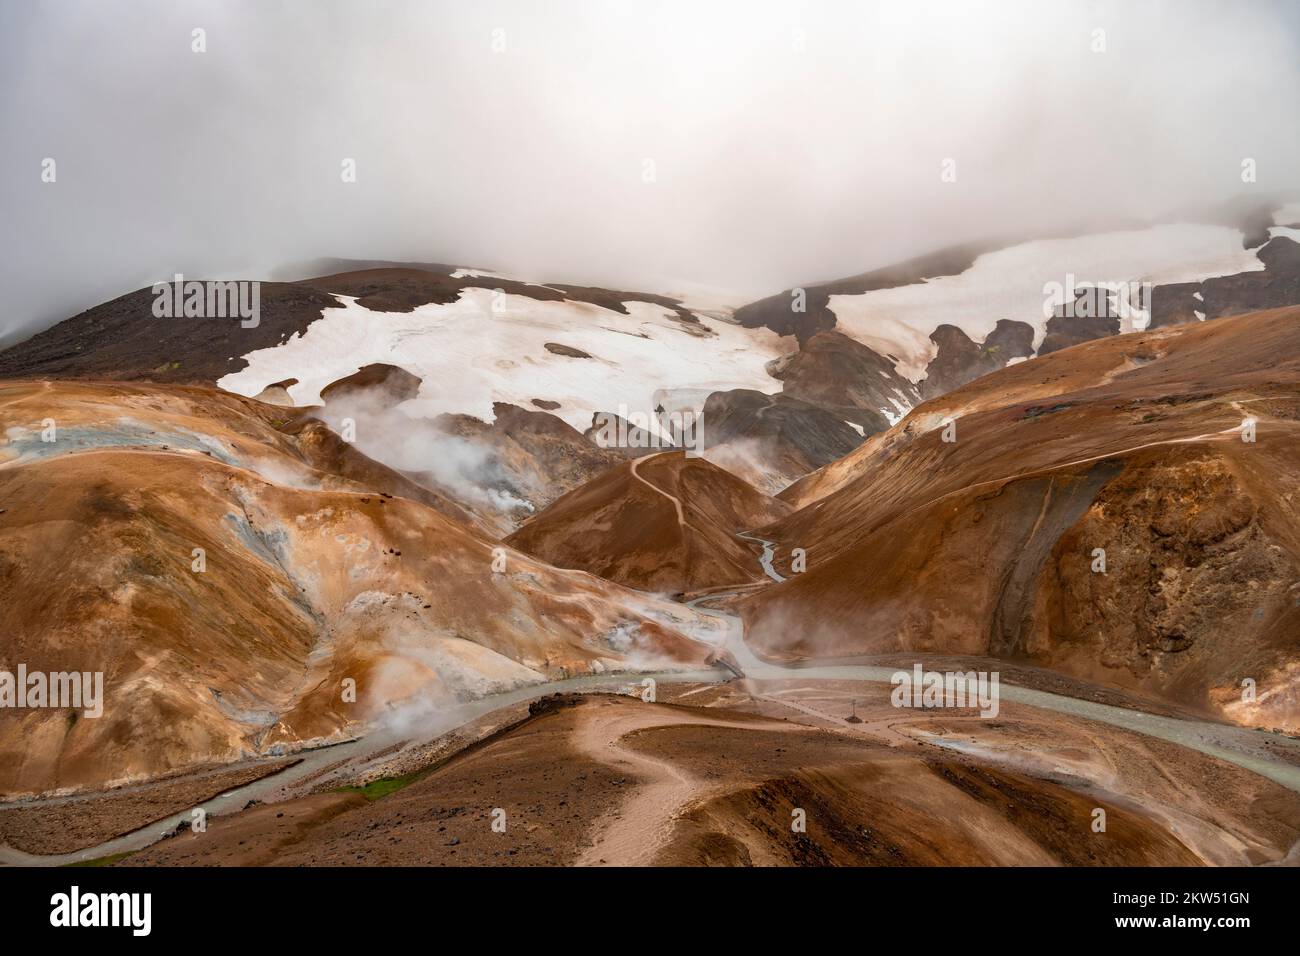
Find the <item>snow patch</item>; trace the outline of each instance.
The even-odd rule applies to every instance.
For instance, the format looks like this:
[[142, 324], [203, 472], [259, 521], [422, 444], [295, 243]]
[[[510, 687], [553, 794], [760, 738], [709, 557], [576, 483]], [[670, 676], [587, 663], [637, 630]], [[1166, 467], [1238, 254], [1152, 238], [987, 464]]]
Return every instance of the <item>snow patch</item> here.
[[938, 351], [928, 334], [942, 323], [954, 325], [976, 342], [984, 341], [1000, 319], [1023, 321], [1035, 328], [1034, 348], [1041, 346], [1047, 321], [1044, 286], [1053, 282], [1065, 284], [1067, 274], [1074, 274], [1076, 284], [1134, 282], [1161, 284], [1201, 281], [1208, 278], [1264, 269], [1264, 265], [1251, 250], [1244, 249], [1242, 231], [1226, 227], [1182, 223], [1143, 229], [1030, 242], [982, 255], [963, 273], [855, 295], [831, 295], [829, 305], [841, 330], [879, 353], [897, 356], [896, 371], [913, 382], [919, 382]]
[[[614, 411], [621, 405], [651, 413], [657, 390], [689, 390], [688, 405], [700, 394], [746, 387], [772, 395], [782, 387], [763, 367], [786, 352], [775, 333], [701, 317], [700, 326], [712, 334], [700, 337], [684, 329], [674, 310], [637, 300], [623, 303], [628, 315], [574, 300], [542, 301], [519, 295], [503, 295], [501, 312], [493, 312], [493, 290], [466, 288], [454, 303], [423, 305], [408, 313], [375, 312], [362, 307], [353, 297], [335, 296], [343, 308], [324, 309], [321, 318], [279, 345], [245, 354], [248, 367], [219, 379], [218, 387], [251, 398], [273, 382], [298, 378], [288, 391], [296, 405], [321, 404], [320, 390], [367, 365], [381, 363], [399, 366], [422, 379], [420, 394], [400, 407], [412, 417], [434, 417], [443, 413], [463, 413], [491, 422], [494, 401], [530, 407], [534, 397], [560, 403], [555, 414], [580, 431], [590, 426], [593, 412]], [[590, 354], [591, 358], [577, 359], [551, 353], [543, 346], [557, 341]]]
[[470, 278], [485, 278], [506, 279], [507, 277], [501, 275], [490, 271], [464, 268], [459, 268], [450, 274], [451, 278], [459, 279]]

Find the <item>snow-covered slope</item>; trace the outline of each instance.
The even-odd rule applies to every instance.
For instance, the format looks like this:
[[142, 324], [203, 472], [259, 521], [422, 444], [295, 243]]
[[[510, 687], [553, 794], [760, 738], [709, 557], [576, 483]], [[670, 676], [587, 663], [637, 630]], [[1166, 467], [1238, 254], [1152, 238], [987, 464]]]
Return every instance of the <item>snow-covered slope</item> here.
[[975, 342], [982, 342], [1002, 318], [1025, 322], [1035, 329], [1034, 348], [1041, 347], [1052, 308], [1064, 303], [1044, 290], [1050, 282], [1065, 286], [1070, 275], [1076, 284], [1147, 282], [1157, 286], [1264, 269], [1253, 250], [1244, 248], [1242, 231], [1228, 227], [1182, 223], [1143, 229], [1028, 242], [979, 256], [971, 267], [958, 274], [856, 295], [832, 295], [828, 303], [841, 331], [878, 352], [895, 358], [897, 371], [915, 383], [924, 379], [938, 348], [929, 336], [942, 323], [961, 329]]
[[669, 308], [646, 302], [626, 301], [627, 315], [586, 302], [541, 300], [479, 288], [465, 288], [454, 302], [425, 304], [406, 312], [371, 311], [349, 296], [337, 296], [342, 308], [328, 309], [301, 334], [244, 356], [248, 367], [219, 379], [221, 389], [254, 397], [270, 384], [296, 378], [288, 393], [297, 405], [319, 404], [321, 389], [369, 364], [384, 363], [400, 367], [424, 379], [420, 395], [403, 409], [418, 418], [458, 412], [491, 421], [494, 401], [529, 407], [538, 399], [557, 416], [581, 431], [591, 426], [593, 412], [618, 413], [620, 406], [649, 415], [659, 405], [701, 405], [712, 391], [747, 388], [773, 394], [782, 384], [767, 373], [764, 365], [793, 349], [768, 329], [748, 329], [705, 314], [691, 323]]

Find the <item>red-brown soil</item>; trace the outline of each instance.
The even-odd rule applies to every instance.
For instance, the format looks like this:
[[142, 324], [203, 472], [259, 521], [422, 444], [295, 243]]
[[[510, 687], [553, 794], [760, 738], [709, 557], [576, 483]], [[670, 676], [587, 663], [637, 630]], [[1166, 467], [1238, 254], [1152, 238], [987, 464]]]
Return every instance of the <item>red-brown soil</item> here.
[[[133, 855], [118, 865], [618, 865], [1202, 865], [1279, 861], [1300, 838], [1300, 796], [1247, 771], [1183, 748], [1079, 720], [1008, 703], [995, 722], [966, 711], [901, 711], [889, 705], [888, 689], [782, 682], [665, 688], [664, 703], [649, 704], [630, 697], [594, 696], [547, 708], [436, 765], [398, 791], [370, 802], [355, 792], [317, 794], [209, 820], [208, 832], [184, 834]], [[1106, 811], [1104, 833], [1092, 827], [1098, 809]], [[492, 826], [496, 809], [504, 810], [505, 832]], [[796, 809], [804, 812], [806, 829], [792, 829]], [[852, 701], [860, 723], [846, 723]]]
[[752, 549], [733, 533], [767, 523], [788, 510], [786, 505], [764, 495], [740, 479], [704, 459], [687, 457], [683, 452], [670, 452], [627, 462], [560, 498], [506, 540], [510, 545], [560, 567], [577, 568], [638, 589], [676, 593], [759, 580], [763, 574]]
[[286, 758], [189, 773], [144, 784], [98, 793], [22, 803], [0, 808], [0, 842], [32, 854], [60, 854], [99, 844], [185, 810], [196, 807], [216, 795], [273, 774], [298, 762], [296, 758]]
[[[755, 647], [774, 654], [819, 657], [903, 650], [1011, 658], [1203, 708], [1244, 723], [1300, 730], [1300, 517], [1293, 503], [1300, 489], [1300, 311], [1291, 308], [1094, 341], [998, 371], [918, 407], [904, 422], [781, 494], [800, 509], [761, 534], [778, 539], [777, 566], [787, 571], [791, 548], [807, 549], [808, 571], [748, 597], [742, 606]], [[1248, 415], [1257, 421], [1257, 442], [1244, 442], [1239, 427]], [[1242, 701], [1242, 680], [1256, 681], [1257, 699]], [[1093, 572], [1094, 549], [1105, 549], [1106, 571]], [[955, 442], [942, 441], [949, 421], [955, 423]]]
[[[558, 570], [490, 541], [424, 502], [357, 482], [392, 473], [351, 453], [338, 456], [345, 466], [330, 472], [331, 440], [312, 428], [309, 453], [278, 427], [283, 410], [206, 389], [116, 384], [12, 382], [0, 390], [0, 591], [0, 656], [10, 669], [103, 672], [105, 703], [100, 719], [52, 708], [0, 710], [0, 793], [17, 795], [145, 780], [181, 768], [233, 761], [279, 746], [344, 739], [389, 720], [401, 708], [443, 704], [538, 680], [634, 666], [700, 666], [711, 650], [675, 628], [695, 615], [588, 575]], [[57, 422], [57, 441], [40, 440], [46, 419]], [[356, 682], [355, 703], [343, 694], [348, 679]]]

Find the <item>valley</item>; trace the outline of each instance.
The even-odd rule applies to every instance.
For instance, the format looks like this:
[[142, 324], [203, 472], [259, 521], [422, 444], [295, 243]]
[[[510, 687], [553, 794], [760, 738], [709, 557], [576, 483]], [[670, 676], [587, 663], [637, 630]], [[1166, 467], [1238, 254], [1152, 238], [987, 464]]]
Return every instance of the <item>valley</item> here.
[[[774, 300], [735, 308], [432, 265], [353, 262], [324, 277], [263, 285], [261, 321], [158, 319], [138, 292], [104, 304], [0, 353], [0, 567], [5, 664], [102, 678], [102, 717], [34, 707], [0, 711], [0, 863], [12, 865], [1250, 865], [1300, 862], [1300, 473], [1300, 319], [1285, 228], [1253, 245], [1223, 223], [1032, 243], [923, 260], [816, 290], [811, 325], [776, 320]], [[1155, 242], [1160, 268], [1127, 275], [1155, 285], [1145, 328], [1072, 325], [1078, 309], [1036, 319], [1011, 295], [1004, 318], [946, 322], [940, 301], [1010, 263], [1047, 278], [1081, 248], [1145, 249]], [[914, 670], [998, 677], [996, 707], [897, 706], [890, 689]], [[1176, 322], [1160, 308], [1189, 281], [1208, 311]], [[920, 297], [893, 325], [874, 311], [893, 296]], [[692, 421], [690, 448], [672, 448], [673, 422]]]

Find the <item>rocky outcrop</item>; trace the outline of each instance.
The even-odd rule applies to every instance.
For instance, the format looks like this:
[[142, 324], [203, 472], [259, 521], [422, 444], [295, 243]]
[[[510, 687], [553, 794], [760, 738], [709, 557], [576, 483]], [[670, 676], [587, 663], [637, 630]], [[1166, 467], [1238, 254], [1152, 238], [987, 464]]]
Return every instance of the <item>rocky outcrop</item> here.
[[1272, 239], [1256, 252], [1265, 269], [1208, 279], [1200, 283], [1186, 283], [1156, 286], [1153, 295], [1151, 327], [1161, 327], [1292, 305], [1300, 301], [1300, 244], [1282, 235]]
[[860, 433], [830, 411], [781, 393], [770, 395], [751, 390], [738, 389], [710, 394], [703, 408], [703, 431], [707, 458], [738, 475], [762, 491], [774, 494], [798, 478], [852, 451], [861, 441]]
[[1026, 323], [1001, 319], [982, 344], [975, 344], [963, 330], [948, 324], [941, 325], [929, 336], [937, 349], [937, 354], [927, 367], [926, 378], [918, 385], [922, 398], [929, 399], [945, 393], [977, 378], [1003, 367], [1014, 358], [1026, 358], [1033, 355], [1034, 329]]
[[364, 367], [354, 374], [338, 380], [321, 389], [320, 396], [325, 402], [345, 400], [366, 393], [381, 393], [385, 399], [394, 404], [418, 397], [422, 382], [420, 378], [399, 367], [387, 364], [372, 364]]
[[776, 362], [768, 369], [772, 375], [783, 382], [783, 392], [787, 396], [827, 410], [842, 420], [858, 424], [867, 435], [885, 429], [922, 400], [916, 386], [895, 371], [894, 362], [840, 332], [827, 331], [815, 334], [802, 343], [799, 351]]

